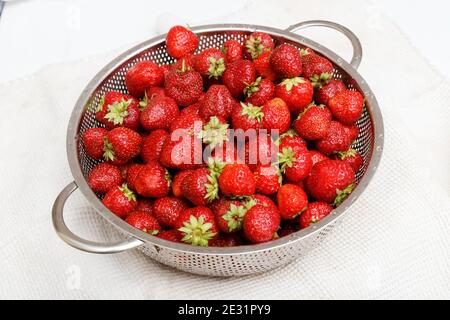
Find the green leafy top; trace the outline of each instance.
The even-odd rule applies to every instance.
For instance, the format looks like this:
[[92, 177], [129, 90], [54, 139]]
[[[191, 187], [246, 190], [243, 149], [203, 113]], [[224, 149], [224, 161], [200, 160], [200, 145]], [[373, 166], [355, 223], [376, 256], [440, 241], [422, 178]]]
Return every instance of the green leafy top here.
[[107, 161], [114, 161], [115, 159], [115, 155], [112, 144], [111, 144], [107, 138], [108, 137], [104, 137], [103, 142], [104, 140], [104, 146], [103, 151], [104, 149], [103, 158]]
[[314, 88], [319, 89], [323, 86], [329, 83], [329, 82], [332, 78], [332, 73], [323, 73], [319, 75], [315, 75], [311, 77], [310, 78], [312, 85]]
[[264, 47], [261, 42], [262, 41], [260, 37], [256, 38], [255, 38], [252, 36], [251, 35], [247, 41], [246, 40], [245, 46], [247, 50], [250, 54], [253, 60], [257, 59], [264, 49]]
[[115, 125], [122, 125], [124, 120], [124, 118], [128, 116], [128, 110], [127, 112], [128, 107], [132, 102], [132, 100], [130, 99], [126, 101], [124, 100], [120, 102], [113, 102], [115, 103], [109, 105], [108, 108], [108, 112], [105, 116], [104, 118], [111, 122]]
[[351, 148], [349, 150], [342, 152], [337, 152], [335, 153], [338, 158], [342, 160], [343, 160], [349, 157], [354, 157], [357, 153], [357, 151], [355, 149]]
[[120, 188], [119, 186], [119, 190], [123, 192], [123, 194], [127, 197], [129, 201], [135, 202], [136, 200], [136, 196], [134, 192], [129, 189], [126, 183], [124, 183]]
[[242, 102], [241, 101], [242, 110], [241, 115], [246, 116], [250, 119], [255, 119], [259, 122], [261, 122], [264, 116], [264, 113], [260, 110], [262, 110], [262, 107], [257, 107], [250, 103], [246, 104]]
[[249, 97], [254, 93], [259, 91], [259, 86], [262, 79], [263, 78], [259, 77], [253, 83], [247, 86], [244, 90], [244, 94], [248, 97]]
[[195, 246], [200, 246], [207, 247], [209, 241], [217, 234], [211, 231], [212, 226], [213, 227], [212, 223], [205, 223], [205, 219], [204, 216], [201, 216], [197, 219], [195, 216], [191, 215], [188, 222], [186, 221], [182, 224], [185, 225], [177, 230], [183, 233], [183, 237], [180, 241], [191, 244]]
[[203, 143], [210, 145], [211, 149], [218, 145], [222, 145], [224, 141], [228, 141], [228, 134], [227, 136], [229, 124], [224, 124], [220, 122], [219, 118], [213, 115], [210, 120], [204, 127], [202, 131], [198, 135], [198, 139], [202, 139]]
[[355, 184], [351, 184], [348, 186], [343, 190], [336, 189], [336, 196], [335, 200], [333, 204], [334, 206], [338, 206], [344, 202], [347, 198], [353, 191], [355, 187]]
[[105, 96], [103, 95], [100, 99], [98, 104], [96, 108], [96, 112], [98, 112], [102, 111], [104, 103], [105, 103]]
[[208, 168], [210, 173], [207, 177], [208, 181], [205, 186], [206, 192], [205, 198], [210, 202], [219, 199], [219, 188], [218, 179], [223, 170], [225, 165], [220, 159], [214, 158], [208, 158]]
[[225, 70], [226, 69], [224, 60], [223, 58], [217, 59], [213, 58], [215, 57], [210, 57], [209, 60], [210, 64], [208, 70], [208, 74], [209, 78], [213, 78], [218, 79], [222, 76]]
[[222, 216], [222, 217], [227, 223], [229, 231], [232, 232], [240, 230], [242, 227], [243, 220], [247, 210], [244, 206], [239, 205], [231, 204], [228, 211], [223, 215]]
[[286, 79], [281, 82], [281, 85], [285, 86], [287, 91], [291, 91], [294, 86], [299, 86], [297, 85], [305, 83], [305, 79], [301, 77], [293, 77], [295, 78]]
[[278, 160], [277, 164], [281, 165], [280, 166], [280, 173], [284, 173], [286, 169], [286, 167], [293, 167], [295, 160], [296, 162], [295, 153], [291, 147], [287, 147], [289, 148], [283, 148], [281, 153], [278, 154]]

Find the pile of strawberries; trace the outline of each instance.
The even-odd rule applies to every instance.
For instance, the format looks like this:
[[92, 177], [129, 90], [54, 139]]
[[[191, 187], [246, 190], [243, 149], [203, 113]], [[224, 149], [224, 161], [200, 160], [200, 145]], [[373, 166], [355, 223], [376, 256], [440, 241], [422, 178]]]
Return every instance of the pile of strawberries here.
[[[269, 34], [261, 32], [250, 33], [243, 44], [235, 40], [227, 40], [222, 49], [208, 48], [195, 54], [200, 40], [190, 29], [175, 25], [166, 37], [167, 53], [177, 60], [171, 65], [158, 65], [150, 61], [139, 62], [129, 69], [124, 79], [129, 93], [107, 92], [97, 106], [96, 116], [99, 126], [85, 131], [82, 136], [83, 149], [92, 159], [104, 161], [93, 168], [87, 178], [89, 185], [111, 211], [136, 228], [167, 240], [201, 246], [219, 246], [223, 247], [266, 242], [307, 227], [325, 217], [351, 193], [355, 186], [355, 174], [361, 167], [363, 160], [360, 154], [351, 147], [359, 133], [356, 123], [363, 111], [364, 99], [360, 93], [349, 90], [343, 82], [332, 78], [333, 66], [330, 61], [310, 49], [299, 50], [290, 44], [276, 44]], [[243, 145], [236, 147], [236, 132], [244, 133]], [[256, 133], [256, 138], [244, 135], [249, 132]]]

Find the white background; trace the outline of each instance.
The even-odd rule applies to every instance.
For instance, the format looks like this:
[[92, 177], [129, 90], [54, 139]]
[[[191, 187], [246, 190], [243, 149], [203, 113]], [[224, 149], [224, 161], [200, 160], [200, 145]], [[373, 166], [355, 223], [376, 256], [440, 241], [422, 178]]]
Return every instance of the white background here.
[[[178, 0], [160, 1], [134, 0], [130, 1], [114, 0], [11, 0], [6, 3], [0, 22], [0, 83], [27, 76], [49, 64], [76, 60], [127, 46], [164, 32], [166, 27], [175, 22], [180, 23], [186, 22], [195, 25], [214, 22], [220, 23], [220, 17], [236, 12], [249, 1], [235, 0], [227, 0], [226, 7], [223, 2], [207, 0], [185, 1]], [[448, 16], [450, 2], [442, 0], [419, 1], [403, 0], [382, 0], [373, 2], [373, 13], [378, 11], [391, 17], [409, 38], [414, 46], [427, 58], [431, 65], [445, 75], [450, 75], [450, 43], [448, 39], [450, 31], [450, 20]], [[323, 12], [321, 17], [310, 17], [325, 19], [329, 13]], [[399, 79], [406, 76], [399, 74]]]

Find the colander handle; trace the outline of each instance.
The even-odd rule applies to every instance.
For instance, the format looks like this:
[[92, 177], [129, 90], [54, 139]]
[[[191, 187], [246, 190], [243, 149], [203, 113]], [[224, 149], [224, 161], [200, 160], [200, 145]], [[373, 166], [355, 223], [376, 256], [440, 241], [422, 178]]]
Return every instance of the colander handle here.
[[83, 239], [71, 232], [65, 223], [64, 218], [64, 205], [69, 196], [78, 188], [75, 182], [72, 182], [64, 188], [55, 200], [52, 210], [52, 215], [53, 225], [59, 237], [68, 244], [73, 247], [80, 250], [91, 253], [104, 254], [118, 253], [127, 250], [135, 248], [143, 244], [143, 242], [135, 238], [133, 238], [110, 244], [103, 243], [99, 243]]
[[311, 27], [325, 27], [333, 29], [338, 31], [345, 35], [351, 42], [353, 49], [353, 56], [350, 62], [350, 65], [357, 69], [361, 62], [363, 52], [361, 43], [357, 36], [349, 29], [337, 23], [323, 20], [312, 20], [298, 23], [291, 26], [286, 29], [286, 31], [291, 32], [295, 32], [299, 30]]

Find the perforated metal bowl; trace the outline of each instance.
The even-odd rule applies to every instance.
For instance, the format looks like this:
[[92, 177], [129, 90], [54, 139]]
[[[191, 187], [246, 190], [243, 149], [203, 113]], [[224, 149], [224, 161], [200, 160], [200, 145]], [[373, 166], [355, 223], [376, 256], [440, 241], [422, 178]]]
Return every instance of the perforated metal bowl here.
[[[361, 43], [349, 29], [335, 23], [324, 21], [309, 21], [294, 25], [285, 30], [262, 26], [230, 24], [199, 26], [191, 29], [200, 37], [199, 51], [209, 47], [220, 48], [227, 39], [236, 39], [242, 43], [246, 35], [255, 31], [263, 31], [269, 33], [278, 44], [289, 43], [299, 48], [308, 47], [323, 55], [334, 63], [334, 77], [342, 80], [353, 90], [357, 90], [365, 96], [366, 106], [362, 117], [358, 122], [360, 134], [353, 147], [363, 155], [364, 163], [357, 175], [358, 186], [345, 202], [320, 222], [311, 227], [274, 241], [257, 245], [249, 245], [231, 248], [204, 248], [170, 242], [150, 235], [132, 227], [108, 210], [89, 187], [85, 178], [96, 162], [86, 155], [80, 138], [87, 129], [99, 126], [95, 119], [95, 110], [101, 96], [108, 91], [115, 90], [127, 93], [124, 83], [124, 75], [130, 67], [142, 60], [151, 60], [159, 64], [168, 64], [174, 61], [166, 52], [165, 35], [160, 36], [145, 42], [127, 51], [112, 61], [95, 76], [83, 91], [73, 111], [67, 131], [67, 147], [68, 159], [74, 179], [59, 195], [54, 204], [52, 214], [54, 227], [59, 236], [70, 245], [78, 249], [93, 253], [115, 253], [136, 248], [157, 261], [184, 271], [198, 274], [218, 276], [235, 276], [267, 271], [285, 264], [299, 257], [318, 245], [330, 232], [349, 207], [353, 204], [365, 189], [372, 178], [379, 163], [383, 147], [383, 120], [375, 96], [365, 81], [356, 70], [360, 63], [362, 55]], [[70, 231], [64, 222], [63, 213], [65, 201], [78, 187], [99, 214], [124, 235], [124, 240], [113, 244], [98, 243], [80, 238]], [[328, 49], [304, 37], [294, 34], [297, 30], [312, 26], [321, 26], [335, 29], [346, 35], [351, 41], [354, 51], [350, 64]]]

